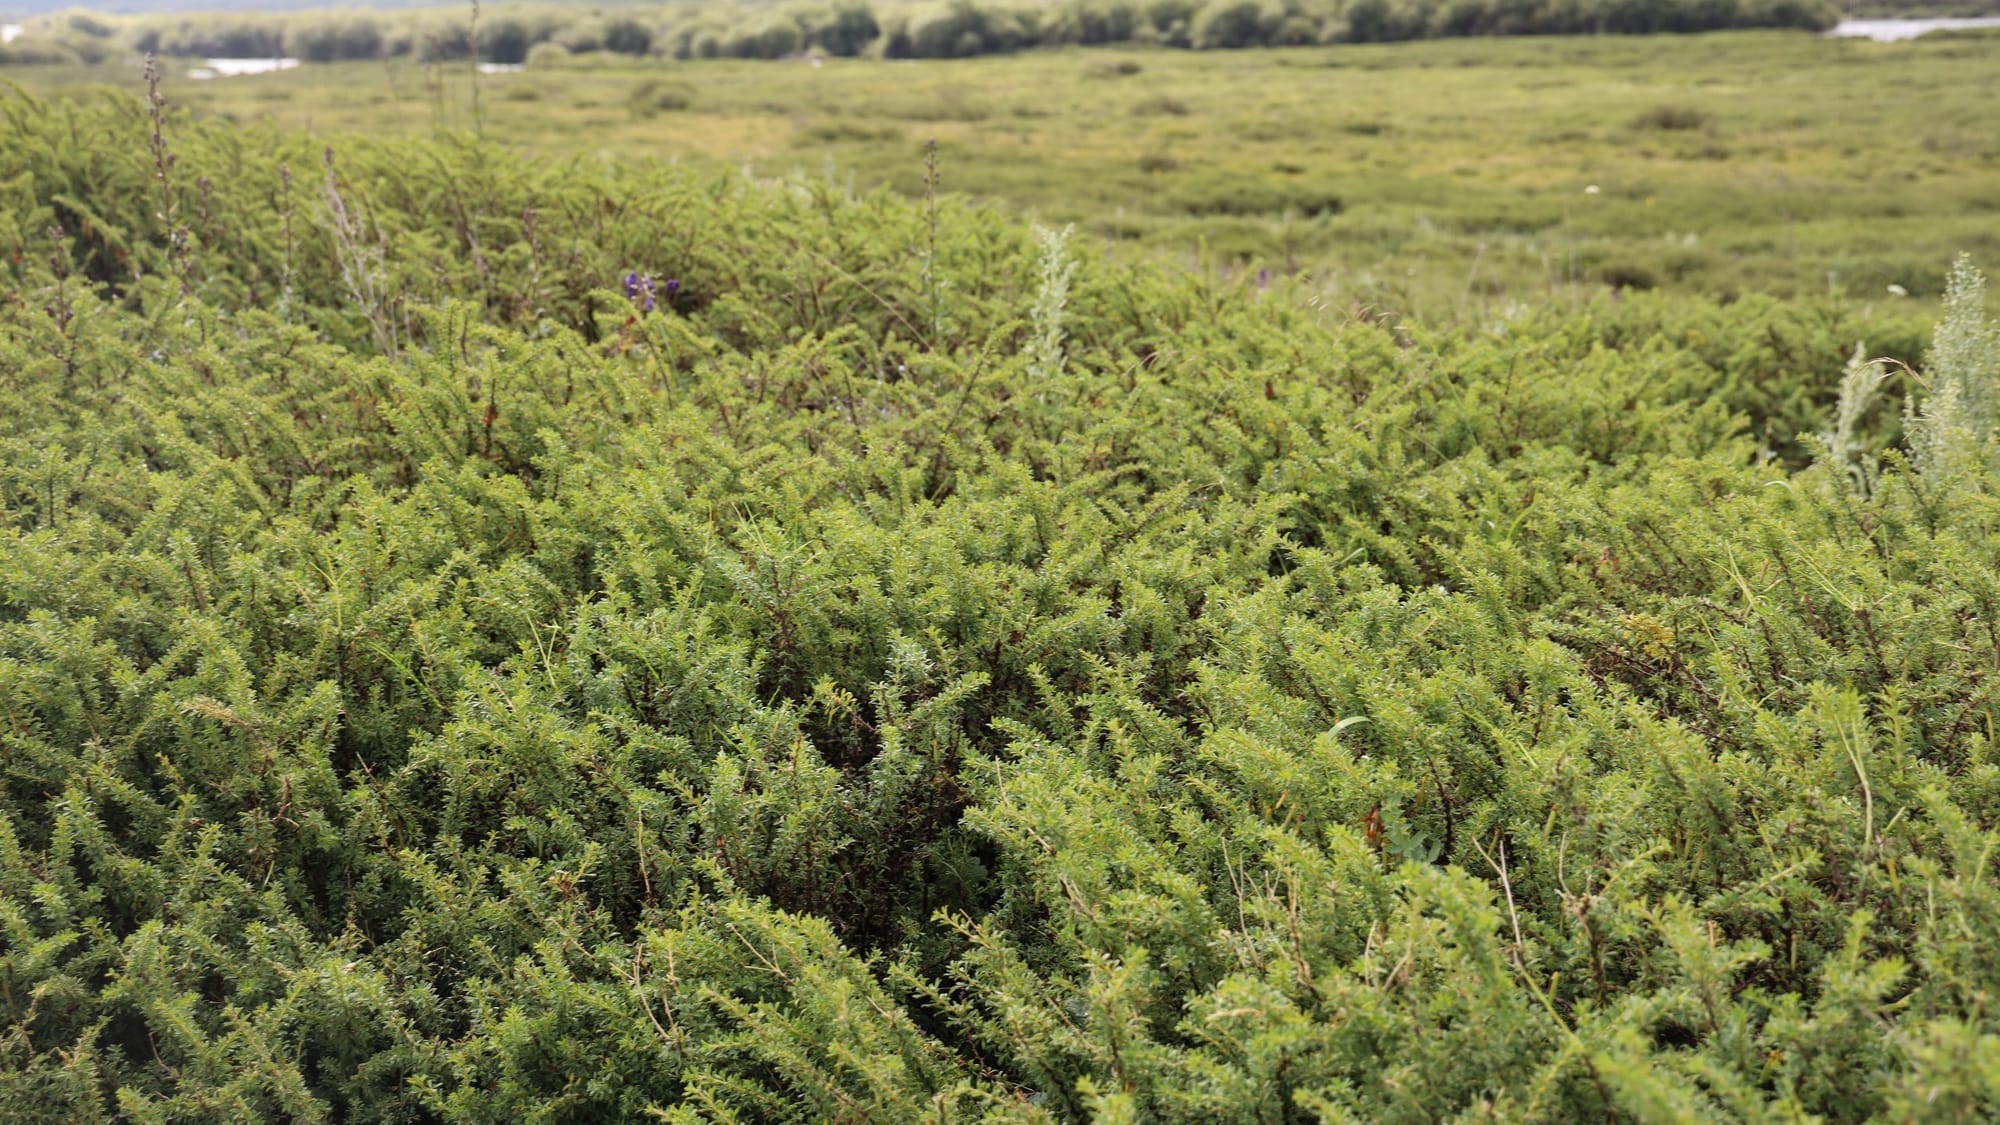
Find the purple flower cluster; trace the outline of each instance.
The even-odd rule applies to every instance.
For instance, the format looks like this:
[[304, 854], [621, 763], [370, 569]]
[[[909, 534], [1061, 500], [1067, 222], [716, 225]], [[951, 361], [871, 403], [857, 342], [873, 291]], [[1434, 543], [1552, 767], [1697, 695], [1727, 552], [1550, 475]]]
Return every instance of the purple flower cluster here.
[[663, 285], [657, 286], [651, 275], [633, 271], [625, 276], [623, 286], [626, 297], [640, 304], [642, 311], [651, 313], [656, 307], [658, 295], [662, 290], [669, 302], [680, 290], [680, 281], [676, 278], [668, 278]]

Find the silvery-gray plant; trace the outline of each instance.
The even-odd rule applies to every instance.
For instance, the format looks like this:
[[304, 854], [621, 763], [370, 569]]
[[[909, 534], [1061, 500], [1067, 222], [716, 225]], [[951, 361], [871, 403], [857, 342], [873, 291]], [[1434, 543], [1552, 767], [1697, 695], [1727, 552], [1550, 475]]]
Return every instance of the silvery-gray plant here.
[[1923, 376], [1926, 392], [1921, 399], [1913, 396], [1906, 405], [1906, 429], [1912, 461], [1926, 478], [1941, 479], [1987, 464], [1991, 458], [1995, 424], [1996, 381], [2000, 381], [2000, 333], [1985, 319], [1985, 280], [1967, 256], [1961, 255], [1948, 276], [1942, 317], [1934, 329]]

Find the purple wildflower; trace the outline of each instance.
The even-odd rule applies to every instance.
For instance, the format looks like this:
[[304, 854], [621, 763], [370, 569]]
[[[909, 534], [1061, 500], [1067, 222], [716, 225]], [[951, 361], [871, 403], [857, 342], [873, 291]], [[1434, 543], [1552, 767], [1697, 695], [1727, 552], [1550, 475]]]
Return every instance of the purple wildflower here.
[[[637, 304], [643, 312], [653, 312], [657, 306], [660, 287], [651, 275], [633, 271], [623, 277], [623, 292], [627, 298]], [[670, 301], [680, 288], [680, 281], [676, 278], [669, 278], [663, 284], [665, 295]]]

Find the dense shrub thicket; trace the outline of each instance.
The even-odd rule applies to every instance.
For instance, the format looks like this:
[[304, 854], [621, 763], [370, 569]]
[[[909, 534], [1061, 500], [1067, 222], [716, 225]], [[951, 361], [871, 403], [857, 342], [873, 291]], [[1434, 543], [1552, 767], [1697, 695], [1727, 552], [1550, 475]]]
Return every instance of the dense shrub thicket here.
[[[1881, 367], [1839, 368], [1864, 326], [1837, 305], [1628, 300], [1450, 332], [1369, 320], [1331, 325], [1282, 298], [1105, 262], [966, 206], [591, 164], [526, 163], [472, 142], [337, 144], [157, 119], [141, 103], [45, 104], [10, 96], [0, 110], [0, 856], [0, 1113], [10, 1119], [607, 1120], [662, 1110], [672, 1119], [1371, 1120], [1976, 1119], [1999, 1100], [2000, 772], [1992, 736], [2000, 660], [2000, 490], [1991, 441], [1995, 341], [1964, 300], [1932, 347], [1924, 404], [1904, 420]], [[1915, 358], [1924, 341], [1895, 329], [1872, 347]]]
[[0, 50], [0, 62], [100, 61], [116, 42], [136, 51], [195, 57], [268, 57], [286, 54], [313, 62], [389, 57], [466, 58], [476, 49], [482, 60], [517, 64], [544, 42], [574, 54], [604, 53], [637, 56], [777, 58], [809, 52], [832, 56], [877, 55], [894, 58], [952, 58], [1065, 45], [1148, 44], [1181, 48], [1217, 49], [1490, 35], [1692, 32], [1730, 28], [1826, 28], [1838, 15], [1830, 0], [1062, 0], [1048, 4], [1002, 0], [950, 0], [946, 3], [836, 0], [755, 7], [683, 4], [606, 8], [493, 6], [476, 22], [461, 8], [392, 12], [222, 14], [113, 20], [76, 12], [31, 25], [28, 36]]

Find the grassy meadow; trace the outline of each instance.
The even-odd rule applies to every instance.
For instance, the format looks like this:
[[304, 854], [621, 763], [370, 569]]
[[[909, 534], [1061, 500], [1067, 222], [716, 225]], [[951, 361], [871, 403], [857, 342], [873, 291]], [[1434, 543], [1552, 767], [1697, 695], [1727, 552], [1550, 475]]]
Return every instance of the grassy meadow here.
[[2000, 1089], [2000, 331], [1980, 268], [1998, 264], [1992, 40], [1862, 44], [1737, 34], [1200, 53], [1065, 51], [963, 61], [579, 66], [482, 79], [349, 64], [148, 90], [130, 69], [19, 68], [0, 115], [0, 1121], [445, 1122], [1988, 1122]]
[[[1305, 275], [1310, 291], [1343, 306], [1359, 300], [1434, 319], [1621, 286], [1705, 293], [1849, 294], [1883, 300], [1890, 284], [1933, 299], [1954, 252], [2000, 260], [2000, 134], [1989, 121], [2000, 92], [2000, 57], [1990, 36], [1883, 44], [1786, 33], [1723, 33], [1689, 37], [1478, 40], [1248, 52], [1077, 50], [963, 60], [609, 62], [481, 78], [476, 122], [468, 65], [335, 64], [252, 78], [196, 82], [169, 75], [168, 97], [200, 114], [321, 132], [414, 135], [482, 125], [486, 136], [534, 157], [662, 160], [776, 176], [797, 173], [921, 193], [926, 140], [938, 141], [946, 186], [1121, 246], [1204, 267]], [[15, 72], [43, 89], [109, 82], [136, 89], [136, 71]]]

